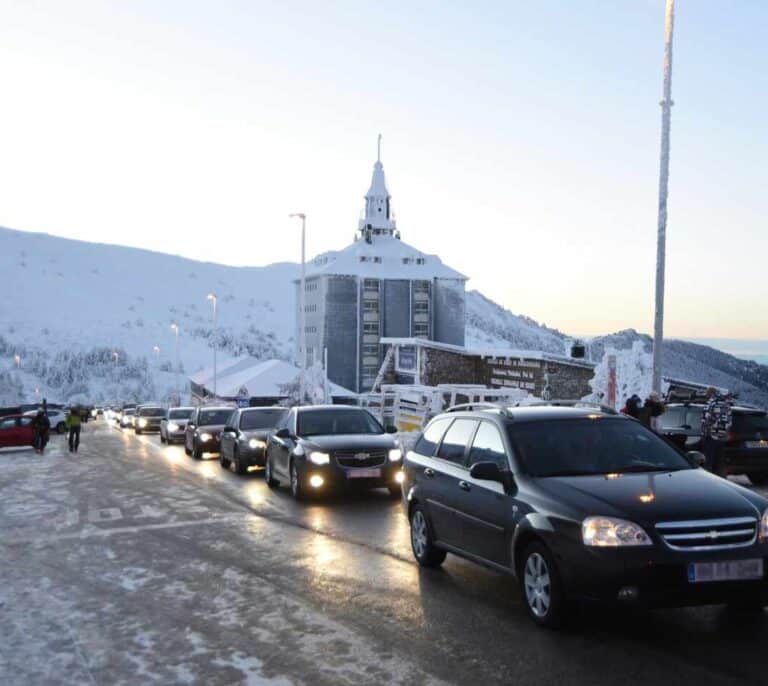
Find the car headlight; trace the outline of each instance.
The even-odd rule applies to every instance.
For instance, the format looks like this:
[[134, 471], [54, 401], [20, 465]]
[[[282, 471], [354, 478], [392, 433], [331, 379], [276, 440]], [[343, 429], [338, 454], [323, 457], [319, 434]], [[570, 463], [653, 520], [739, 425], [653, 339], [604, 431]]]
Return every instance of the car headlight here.
[[651, 539], [642, 527], [629, 521], [607, 517], [588, 517], [583, 521], [582, 528], [583, 543], [588, 546], [601, 547], [646, 546], [652, 545]]
[[760, 540], [764, 541], [768, 540], [768, 509], [766, 509], [762, 516], [760, 526]]
[[248, 445], [250, 449], [263, 449], [267, 446], [264, 442], [258, 439], [253, 438], [248, 441]]
[[330, 455], [327, 453], [318, 451], [314, 451], [309, 454], [309, 459], [313, 464], [318, 465], [324, 465], [329, 464], [330, 460]]
[[389, 450], [389, 462], [399, 462], [402, 458], [402, 451], [396, 448]]
[[167, 429], [172, 432], [176, 432], [180, 430], [180, 426], [176, 423], [171, 422], [167, 425]]
[[204, 432], [199, 435], [200, 440], [203, 442], [207, 442], [211, 440], [212, 440], [212, 436], [210, 433]]
[[147, 426], [147, 420], [143, 418], [140, 418], [138, 422], [139, 427], [143, 428]]

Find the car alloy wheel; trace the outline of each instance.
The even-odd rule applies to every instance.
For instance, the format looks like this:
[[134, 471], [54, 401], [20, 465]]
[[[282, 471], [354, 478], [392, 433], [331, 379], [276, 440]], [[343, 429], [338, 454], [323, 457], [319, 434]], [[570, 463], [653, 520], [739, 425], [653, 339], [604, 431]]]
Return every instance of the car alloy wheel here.
[[433, 544], [430, 526], [424, 513], [421, 508], [417, 506], [412, 510], [410, 521], [412, 550], [417, 561], [421, 566], [428, 567], [436, 567], [442, 564], [446, 556], [446, 552], [438, 548]]
[[269, 456], [267, 456], [265, 462], [264, 477], [267, 484], [270, 488], [275, 488], [278, 484], [277, 480], [274, 478], [273, 473], [272, 465]]
[[294, 462], [291, 462], [290, 469], [290, 481], [291, 493], [296, 500], [302, 500], [304, 496], [303, 490], [301, 485], [299, 473]]
[[235, 472], [240, 476], [247, 475], [248, 468], [243, 461], [238, 448], [235, 446], [233, 456], [234, 460]]
[[521, 559], [521, 564], [519, 577], [524, 602], [529, 615], [537, 624], [550, 628], [558, 628], [565, 616], [567, 609], [558, 571], [554, 559], [547, 548], [542, 543], [534, 542], [526, 548]]
[[538, 553], [534, 553], [527, 558], [524, 579], [526, 598], [531, 610], [536, 617], [545, 618], [551, 605], [551, 591], [549, 570], [543, 557]]

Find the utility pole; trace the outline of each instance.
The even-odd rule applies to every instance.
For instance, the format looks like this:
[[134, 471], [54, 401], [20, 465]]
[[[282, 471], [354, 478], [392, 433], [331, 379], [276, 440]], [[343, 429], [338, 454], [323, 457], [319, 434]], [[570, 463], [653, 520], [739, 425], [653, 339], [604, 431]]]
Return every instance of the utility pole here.
[[217, 297], [215, 293], [209, 293], [207, 297], [212, 303], [213, 333], [213, 395], [215, 399], [217, 396]]
[[306, 296], [305, 292], [306, 282], [305, 249], [305, 229], [306, 217], [304, 213], [294, 213], [288, 216], [292, 218], [296, 217], [301, 219], [301, 271], [299, 300], [300, 320], [299, 344], [300, 352], [300, 369], [301, 367], [299, 386], [299, 405], [303, 404], [305, 399], [306, 354], [306, 311], [305, 302]]
[[658, 215], [656, 282], [652, 386], [654, 391], [661, 393], [662, 387], [662, 360], [663, 348], [666, 246], [667, 212], [669, 169], [671, 111], [673, 104], [671, 93], [671, 85], [673, 54], [674, 0], [667, 0], [665, 18], [665, 46], [663, 76], [663, 98], [661, 102], [662, 114]]
[[175, 375], [176, 397], [176, 402], [180, 405], [179, 372], [179, 325], [175, 322], [171, 324], [171, 328], [175, 333]]

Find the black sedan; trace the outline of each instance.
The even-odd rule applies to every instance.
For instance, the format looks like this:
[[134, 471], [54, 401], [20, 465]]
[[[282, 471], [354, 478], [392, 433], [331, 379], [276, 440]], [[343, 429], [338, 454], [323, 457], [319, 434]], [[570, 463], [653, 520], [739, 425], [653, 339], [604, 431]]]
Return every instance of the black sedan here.
[[265, 467], [265, 478], [269, 486], [275, 487], [282, 481], [289, 482], [293, 498], [302, 499], [309, 493], [322, 493], [333, 489], [354, 486], [366, 488], [387, 488], [393, 496], [399, 496], [402, 477], [401, 466], [401, 452], [394, 437], [365, 409], [346, 406], [311, 406], [291, 409], [269, 441]]
[[201, 459], [205, 453], [218, 453], [220, 449], [220, 439], [225, 425], [233, 411], [233, 407], [209, 407], [205, 406], [195, 408], [185, 428], [185, 452], [197, 459]]
[[429, 424], [405, 460], [403, 483], [414, 555], [421, 566], [439, 566], [448, 551], [517, 577], [528, 613], [539, 625], [557, 625], [572, 599], [663, 606], [729, 604], [748, 609], [762, 609], [768, 602], [766, 563], [768, 556], [768, 500], [751, 491], [700, 469], [701, 454], [683, 454], [635, 420], [586, 409], [541, 407], [454, 412], [438, 416]]
[[234, 411], [228, 420], [221, 438], [220, 463], [223, 468], [227, 469], [233, 464], [238, 475], [245, 475], [251, 466], [264, 466], [267, 444], [278, 423], [284, 418], [289, 410], [281, 407], [261, 407], [259, 408], [243, 408]]

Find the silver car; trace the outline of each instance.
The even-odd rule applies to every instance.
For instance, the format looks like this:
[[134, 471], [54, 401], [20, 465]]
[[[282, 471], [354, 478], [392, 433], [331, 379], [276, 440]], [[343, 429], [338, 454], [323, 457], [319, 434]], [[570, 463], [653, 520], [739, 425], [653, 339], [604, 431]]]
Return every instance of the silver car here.
[[172, 443], [184, 441], [186, 426], [194, 408], [190, 407], [177, 407], [168, 409], [160, 424], [160, 439], [162, 443]]

